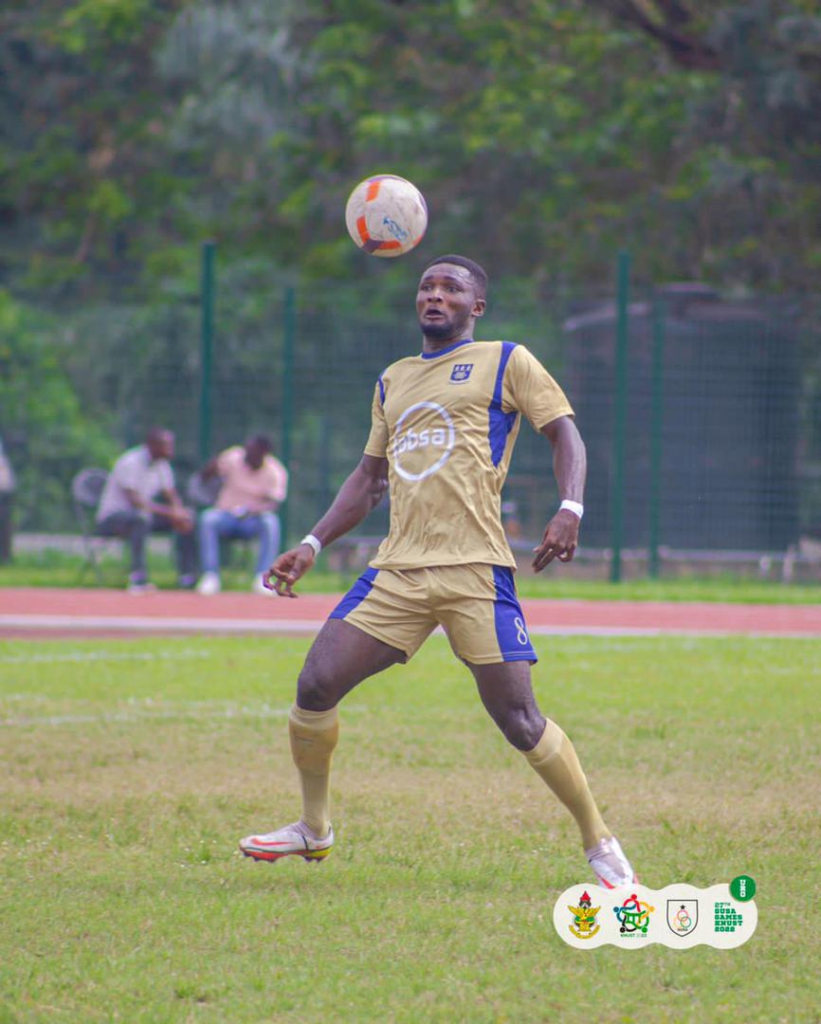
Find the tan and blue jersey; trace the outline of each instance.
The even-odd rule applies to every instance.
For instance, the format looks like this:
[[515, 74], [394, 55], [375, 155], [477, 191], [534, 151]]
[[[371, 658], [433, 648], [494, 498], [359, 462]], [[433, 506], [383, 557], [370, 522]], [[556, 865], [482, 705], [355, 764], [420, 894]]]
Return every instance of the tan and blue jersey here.
[[561, 416], [574, 412], [558, 384], [525, 347], [502, 341], [461, 341], [440, 352], [401, 359], [386, 369], [376, 384], [372, 412], [372, 427], [364, 453], [388, 459], [391, 507], [390, 530], [372, 562], [373, 567], [403, 569], [476, 563], [516, 566], [501, 523], [501, 494], [523, 414], [537, 431]]
[[371, 433], [364, 452], [388, 460], [391, 503], [390, 531], [368, 568], [331, 613], [411, 657], [437, 625], [442, 625], [456, 654], [471, 665], [536, 659], [513, 581], [514, 560], [501, 524], [501, 493], [523, 413], [537, 430], [573, 410], [558, 385], [527, 349], [507, 342], [461, 342], [438, 353], [405, 358], [391, 365], [380, 377], [374, 395]]

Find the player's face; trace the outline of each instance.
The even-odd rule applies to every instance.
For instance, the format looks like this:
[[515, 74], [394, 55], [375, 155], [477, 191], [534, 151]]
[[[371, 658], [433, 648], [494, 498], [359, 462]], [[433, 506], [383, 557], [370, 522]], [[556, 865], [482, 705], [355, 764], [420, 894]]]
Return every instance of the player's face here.
[[251, 439], [245, 444], [246, 462], [254, 469], [259, 469], [263, 462], [268, 450], [267, 447], [257, 440]]
[[174, 454], [175, 440], [174, 434], [170, 432], [162, 432], [155, 437], [149, 445], [149, 449], [153, 459], [172, 459]]
[[427, 268], [420, 281], [416, 301], [416, 308], [420, 327], [425, 338], [448, 343], [472, 336], [474, 319], [484, 314], [485, 300], [478, 295], [470, 272], [464, 267], [452, 264], [443, 263]]

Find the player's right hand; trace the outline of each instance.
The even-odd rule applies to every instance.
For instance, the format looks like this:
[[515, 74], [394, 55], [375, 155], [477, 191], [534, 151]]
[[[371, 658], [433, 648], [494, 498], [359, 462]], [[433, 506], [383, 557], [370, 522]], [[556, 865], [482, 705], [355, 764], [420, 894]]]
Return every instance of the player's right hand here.
[[280, 596], [294, 598], [298, 596], [293, 590], [294, 584], [313, 566], [315, 559], [313, 549], [308, 544], [303, 544], [279, 555], [270, 568], [263, 576], [263, 581], [266, 588], [273, 591]]

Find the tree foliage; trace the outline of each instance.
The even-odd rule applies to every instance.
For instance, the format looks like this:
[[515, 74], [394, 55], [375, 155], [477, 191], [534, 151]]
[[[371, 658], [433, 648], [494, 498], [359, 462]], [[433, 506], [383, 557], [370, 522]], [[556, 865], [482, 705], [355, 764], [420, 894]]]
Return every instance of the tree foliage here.
[[[412, 178], [426, 193], [432, 217], [423, 251], [400, 262], [412, 270], [438, 251], [468, 251], [487, 265], [499, 293], [520, 309], [549, 295], [610, 284], [615, 251], [630, 247], [637, 276], [645, 282], [695, 278], [740, 291], [814, 293], [821, 259], [821, 17], [816, 0], [591, 0], [421, 0], [11, 0], [0, 13], [0, 284], [13, 296], [24, 348], [41, 330], [80, 404], [63, 414], [127, 435], [140, 416], [159, 370], [174, 377], [158, 408], [174, 410], [195, 385], [199, 242], [212, 238], [219, 244], [224, 379], [260, 380], [271, 359], [270, 316], [285, 283], [297, 283], [306, 309], [384, 313], [407, 298], [407, 276], [359, 254], [345, 235], [342, 213], [350, 187], [370, 172], [391, 171]], [[9, 405], [0, 412], [4, 429], [14, 429]]]
[[236, 254], [263, 253], [275, 266], [311, 277], [344, 279], [362, 270], [342, 231], [341, 211], [347, 191], [361, 176], [381, 168], [402, 172], [423, 186], [432, 207], [431, 244], [475, 250], [499, 273], [517, 273], [549, 284], [609, 277], [614, 248], [629, 243], [647, 277], [711, 277], [740, 286], [809, 289], [819, 262], [817, 165], [821, 140], [821, 17], [810, 0], [702, 3], [693, 0], [600, 0], [585, 2], [453, 0], [409, 4], [381, 0], [193, 1], [187, 0], [39, 0], [13, 6], [1, 14], [4, 134], [1, 152], [6, 240], [0, 253], [6, 283], [56, 300], [122, 290], [124, 282], [150, 287], [180, 271], [180, 245], [211, 236]]
[[14, 466], [17, 479], [17, 515], [20, 522], [27, 522], [46, 529], [64, 525], [66, 500], [72, 476], [88, 461], [107, 466], [116, 449], [111, 434], [101, 423], [90, 421], [85, 415], [70, 378], [63, 368], [62, 354], [54, 339], [54, 323], [13, 300], [7, 292], [0, 290], [0, 434]]

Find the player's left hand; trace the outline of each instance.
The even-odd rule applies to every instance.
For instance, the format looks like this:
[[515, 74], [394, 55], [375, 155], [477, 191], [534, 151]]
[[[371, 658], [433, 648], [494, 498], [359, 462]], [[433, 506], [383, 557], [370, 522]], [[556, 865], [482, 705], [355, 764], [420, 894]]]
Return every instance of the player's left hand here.
[[532, 564], [534, 571], [539, 572], [555, 559], [564, 562], [568, 562], [572, 560], [578, 545], [579, 524], [580, 520], [574, 513], [568, 510], [561, 510], [553, 516], [547, 526], [541, 544], [533, 549], [535, 554]]
[[300, 544], [295, 548], [280, 554], [275, 560], [273, 564], [263, 575], [264, 586], [280, 596], [294, 598], [298, 596], [293, 589], [295, 584], [314, 564], [315, 556], [312, 548], [306, 544]]

